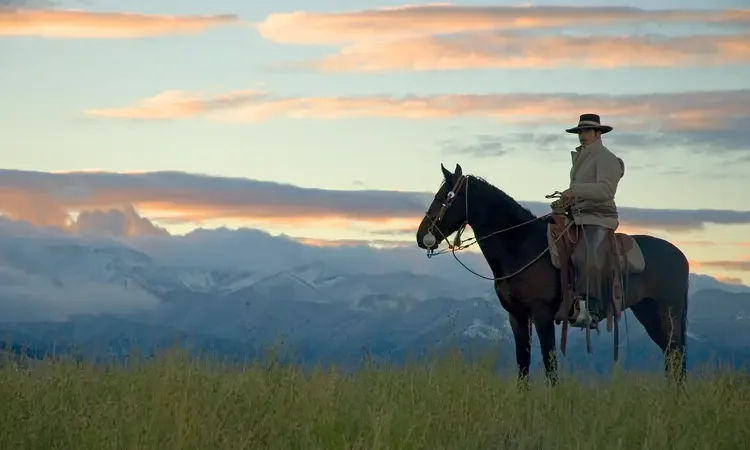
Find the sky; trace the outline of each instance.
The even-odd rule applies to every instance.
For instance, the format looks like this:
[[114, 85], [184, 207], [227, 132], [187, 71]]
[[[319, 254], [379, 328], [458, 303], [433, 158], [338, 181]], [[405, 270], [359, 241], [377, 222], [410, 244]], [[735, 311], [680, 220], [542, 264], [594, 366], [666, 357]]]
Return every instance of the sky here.
[[594, 1], [533, 3], [487, 2], [430, 3], [339, 0], [258, 2], [177, 0], [0, 1], [0, 120], [4, 124], [0, 157], [0, 211], [11, 218], [76, 232], [99, 231], [117, 235], [180, 235], [197, 228], [248, 227], [290, 235], [314, 245], [339, 245], [344, 242], [413, 245], [414, 230], [442, 178], [440, 163], [482, 176], [539, 214], [546, 212], [545, 194], [566, 188], [569, 181], [570, 153], [577, 144], [576, 136], [564, 132], [582, 113], [595, 112], [614, 128], [603, 143], [624, 160], [627, 170], [617, 192], [623, 232], [643, 232], [672, 240], [688, 255], [694, 272], [710, 274], [726, 281], [750, 283], [750, 180], [750, 5], [747, 0], [719, 0], [707, 7], [697, 1], [636, 1], [616, 6]]

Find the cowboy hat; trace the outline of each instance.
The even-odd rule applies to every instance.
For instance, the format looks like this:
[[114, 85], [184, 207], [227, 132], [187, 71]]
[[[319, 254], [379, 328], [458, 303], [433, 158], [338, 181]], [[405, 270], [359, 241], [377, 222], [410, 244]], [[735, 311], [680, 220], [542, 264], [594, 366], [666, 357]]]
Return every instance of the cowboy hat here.
[[600, 122], [600, 116], [596, 114], [590, 113], [586, 113], [581, 115], [580, 114], [579, 122], [577, 126], [572, 128], [566, 129], [565, 132], [577, 134], [584, 129], [596, 129], [600, 130], [603, 135], [613, 130], [613, 127], [606, 125], [602, 125]]

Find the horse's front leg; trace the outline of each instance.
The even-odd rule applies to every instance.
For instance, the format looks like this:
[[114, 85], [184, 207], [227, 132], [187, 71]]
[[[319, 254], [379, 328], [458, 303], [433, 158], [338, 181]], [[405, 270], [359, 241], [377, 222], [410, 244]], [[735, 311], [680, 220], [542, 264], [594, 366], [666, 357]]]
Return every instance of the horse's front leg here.
[[547, 381], [551, 387], [558, 384], [558, 368], [556, 352], [554, 315], [550, 313], [546, 313], [538, 317], [535, 314], [534, 323], [540, 343], [540, 348], [542, 355]]
[[518, 381], [520, 386], [524, 388], [528, 384], [531, 356], [531, 324], [530, 315], [525, 311], [520, 311], [514, 310], [509, 313], [509, 320], [514, 338], [516, 355], [516, 359], [518, 371]]

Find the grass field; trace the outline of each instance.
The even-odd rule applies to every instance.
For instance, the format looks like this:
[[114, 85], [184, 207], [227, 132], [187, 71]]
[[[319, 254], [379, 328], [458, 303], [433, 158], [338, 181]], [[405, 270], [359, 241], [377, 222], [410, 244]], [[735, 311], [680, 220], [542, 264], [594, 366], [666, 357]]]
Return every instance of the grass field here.
[[322, 369], [305, 372], [292, 366], [272, 365], [238, 368], [205, 361], [191, 361], [175, 352], [134, 367], [104, 367], [72, 362], [44, 362], [29, 368], [7, 359], [0, 370], [0, 449], [255, 449], [512, 449], [750, 449], [750, 374], [725, 372], [690, 379], [682, 393], [669, 386], [660, 372], [649, 375], [622, 374], [588, 385], [564, 380], [554, 390], [534, 381], [528, 391], [519, 391], [514, 381], [500, 378], [487, 364], [467, 364], [452, 358], [394, 368], [368, 367], [354, 374]]

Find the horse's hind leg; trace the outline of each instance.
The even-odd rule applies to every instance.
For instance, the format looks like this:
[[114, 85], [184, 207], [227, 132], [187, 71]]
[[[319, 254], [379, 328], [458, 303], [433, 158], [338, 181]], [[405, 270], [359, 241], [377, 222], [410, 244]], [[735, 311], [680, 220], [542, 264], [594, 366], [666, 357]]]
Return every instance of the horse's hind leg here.
[[630, 307], [636, 318], [644, 327], [651, 340], [657, 344], [664, 354], [665, 358], [665, 369], [670, 378], [682, 381], [686, 371], [686, 359], [685, 355], [686, 337], [686, 323], [687, 305], [679, 302], [659, 303], [651, 298], [646, 298]]
[[660, 315], [663, 326], [665, 338], [667, 342], [665, 352], [665, 369], [670, 377], [670, 381], [676, 381], [679, 385], [683, 382], [686, 374], [687, 318], [687, 295], [686, 293], [684, 301], [677, 301], [660, 305], [660, 309], [663, 310]]

